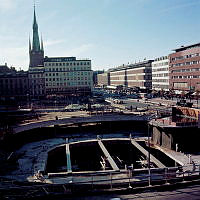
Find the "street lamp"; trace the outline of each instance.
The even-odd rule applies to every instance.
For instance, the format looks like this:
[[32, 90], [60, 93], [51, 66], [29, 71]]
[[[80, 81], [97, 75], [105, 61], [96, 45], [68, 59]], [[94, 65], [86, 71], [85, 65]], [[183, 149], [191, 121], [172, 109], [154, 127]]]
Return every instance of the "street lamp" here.
[[149, 126], [149, 122], [148, 120], [147, 125], [148, 131], [147, 129], [148, 133], [148, 181], [150, 187], [151, 185], [151, 179], [150, 164], [150, 135]]
[[27, 92], [27, 108], [29, 108], [29, 94]]

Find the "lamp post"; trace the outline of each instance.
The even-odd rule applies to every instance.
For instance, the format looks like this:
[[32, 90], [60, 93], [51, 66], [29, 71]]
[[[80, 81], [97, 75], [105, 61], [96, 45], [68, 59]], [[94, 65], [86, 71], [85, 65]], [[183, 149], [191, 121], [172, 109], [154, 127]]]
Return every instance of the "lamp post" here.
[[147, 129], [148, 133], [148, 181], [150, 187], [151, 185], [151, 178], [150, 165], [150, 137], [149, 126], [149, 122], [148, 120], [147, 125], [148, 131]]
[[29, 108], [29, 94], [27, 92], [27, 108]]

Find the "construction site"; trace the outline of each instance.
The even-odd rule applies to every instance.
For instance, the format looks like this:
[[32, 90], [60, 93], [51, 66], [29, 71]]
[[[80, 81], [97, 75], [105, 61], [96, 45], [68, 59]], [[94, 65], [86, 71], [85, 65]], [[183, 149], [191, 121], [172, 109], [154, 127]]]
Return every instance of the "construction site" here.
[[[25, 120], [5, 133], [1, 140], [1, 145], [0, 194], [3, 199], [39, 199], [44, 197], [67, 196], [88, 193], [96, 191], [105, 191], [110, 192], [118, 190], [130, 190], [134, 188], [139, 188], [178, 183], [185, 181], [189, 181], [198, 180], [200, 175], [200, 154], [196, 145], [192, 146], [187, 143], [189, 141], [195, 143], [199, 139], [198, 132], [199, 132], [198, 123], [199, 111], [186, 108], [180, 108], [176, 107], [171, 114], [173, 120], [169, 121], [168, 118], [156, 118], [148, 113], [114, 112], [100, 112], [93, 115], [84, 111], [69, 113], [67, 117], [64, 113], [55, 113], [46, 117], [39, 112], [39, 120]], [[181, 111], [184, 116], [186, 112], [189, 118], [180, 121]], [[190, 137], [187, 135], [190, 130]], [[192, 121], [190, 116], [193, 115]], [[182, 137], [178, 136], [182, 133]]]

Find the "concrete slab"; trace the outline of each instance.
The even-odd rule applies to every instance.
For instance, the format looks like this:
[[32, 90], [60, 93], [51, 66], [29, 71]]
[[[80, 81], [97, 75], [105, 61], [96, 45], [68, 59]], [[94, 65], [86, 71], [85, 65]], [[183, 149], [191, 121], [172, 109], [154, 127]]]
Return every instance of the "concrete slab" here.
[[98, 143], [103, 152], [110, 164], [113, 170], [119, 171], [119, 169], [115, 162], [114, 161], [109, 153], [100, 139], [98, 139]]
[[14, 179], [23, 181], [27, 179], [28, 176], [32, 176], [39, 171], [43, 171], [45, 170], [48, 156], [48, 151], [54, 148], [59, 145], [64, 144], [64, 140], [59, 138], [55, 138], [57, 139], [50, 139], [37, 142], [30, 143], [25, 145], [17, 151], [16, 150], [16, 154], [19, 156], [18, 163], [18, 169], [12, 172], [10, 176]]
[[68, 173], [72, 172], [71, 160], [70, 155], [70, 151], [69, 147], [68, 138], [66, 138], [66, 150], [67, 164], [67, 172], [70, 172]]
[[[137, 142], [136, 141], [135, 139], [131, 139], [131, 143], [141, 152], [147, 157], [148, 157], [148, 151], [146, 150]], [[155, 163], [156, 166], [160, 168], [164, 168], [167, 167], [163, 164], [157, 159], [152, 155], [150, 153], [150, 161], [154, 163]]]

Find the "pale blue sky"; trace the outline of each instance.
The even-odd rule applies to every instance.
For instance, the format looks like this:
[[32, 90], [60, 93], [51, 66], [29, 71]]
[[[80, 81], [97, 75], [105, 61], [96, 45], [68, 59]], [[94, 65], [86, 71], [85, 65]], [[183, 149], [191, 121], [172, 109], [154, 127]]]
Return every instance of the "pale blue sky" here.
[[[93, 70], [100, 69], [104, 69], [145, 59], [151, 59], [171, 53], [173, 49], [181, 46], [200, 42], [200, 0], [55, 0], [36, 0], [36, 11], [39, 30], [43, 37], [44, 43], [45, 55], [50, 56], [75, 56], [78, 58], [90, 58], [92, 61], [92, 66]], [[7, 62], [9, 66], [14, 66], [18, 69], [21, 68], [27, 70], [29, 62], [28, 47], [28, 41], [29, 33], [32, 38], [33, 4], [33, 0], [0, 0], [0, 65]]]

